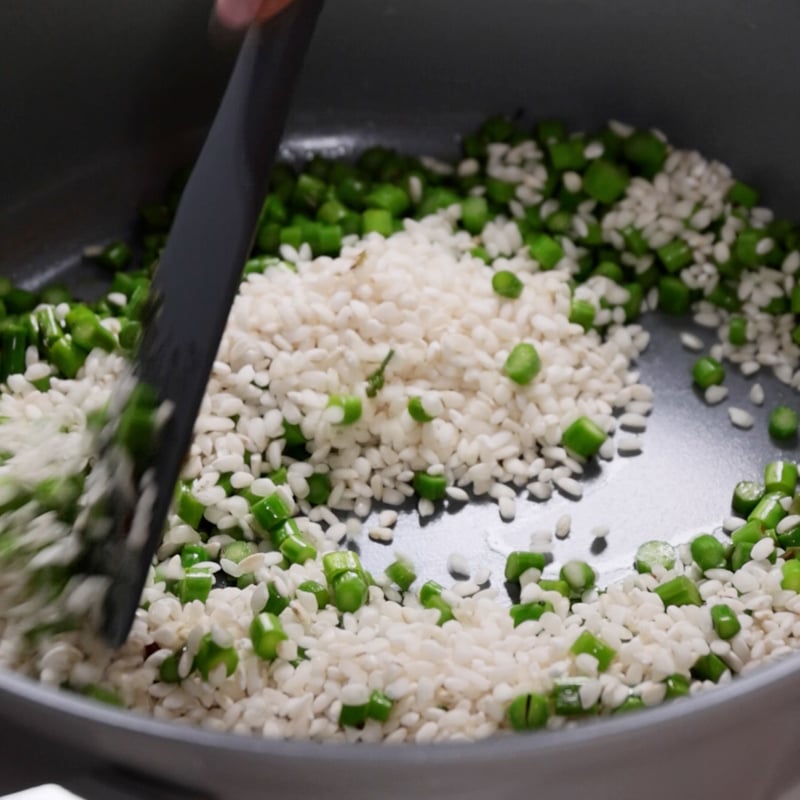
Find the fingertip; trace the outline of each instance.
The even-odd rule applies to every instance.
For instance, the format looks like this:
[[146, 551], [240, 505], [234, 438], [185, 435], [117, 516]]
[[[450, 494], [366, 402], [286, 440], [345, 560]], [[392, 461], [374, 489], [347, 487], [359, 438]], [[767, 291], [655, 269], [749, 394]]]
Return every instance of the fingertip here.
[[216, 18], [225, 26], [231, 28], [239, 28], [246, 27], [256, 18], [261, 4], [260, 0], [217, 0], [216, 7]]

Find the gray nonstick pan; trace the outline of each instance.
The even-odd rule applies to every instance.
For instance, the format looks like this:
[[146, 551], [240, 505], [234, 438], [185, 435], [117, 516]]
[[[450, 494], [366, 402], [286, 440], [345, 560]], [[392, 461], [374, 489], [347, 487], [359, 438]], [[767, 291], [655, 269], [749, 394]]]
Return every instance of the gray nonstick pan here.
[[[576, 128], [594, 128], [611, 117], [664, 130], [673, 142], [729, 163], [737, 175], [764, 189], [765, 204], [794, 220], [798, 201], [800, 121], [798, 99], [800, 9], [790, 1], [721, 0], [717, 3], [566, 0], [518, 2], [336, 0], [325, 8], [299, 86], [283, 146], [284, 158], [299, 160], [314, 152], [342, 156], [379, 142], [414, 154], [455, 155], [458, 137], [491, 113], [524, 110], [526, 120], [560, 116]], [[778, 800], [795, 782], [796, 741], [800, 730], [800, 665], [793, 656], [689, 701], [543, 735], [501, 737], [473, 744], [398, 747], [323, 745], [219, 735], [125, 713], [0, 673], [0, 712], [8, 773], [35, 755], [39, 779], [58, 778], [88, 793], [102, 783], [124, 796], [243, 798], [277, 792], [289, 797], [511, 798], [526, 790], [565, 800], [588, 793], [605, 798], [725, 796], [750, 800]], [[226, 80], [236, 44], [207, 33], [210, 5], [196, 0], [172, 0], [157, 4], [83, 2], [78, 10], [53, 0], [10, 0], [0, 7], [0, 272], [33, 289], [57, 277], [85, 293], [98, 292], [102, 274], [79, 259], [85, 244], [128, 234], [136, 204], [159, 193], [166, 175], [195, 153]], [[681, 347], [678, 334], [686, 330], [710, 338], [687, 322], [652, 315], [646, 320], [653, 341], [638, 366], [657, 396], [642, 454], [605, 464], [588, 478], [579, 504], [557, 494], [547, 503], [521, 503], [513, 523], [501, 522], [495, 504], [481, 503], [437, 515], [423, 526], [414, 512], [402, 513], [395, 540], [427, 577], [447, 582], [446, 558], [455, 549], [501, 573], [505, 549], [523, 545], [534, 529], [551, 528], [564, 512], [572, 515], [573, 535], [556, 543], [558, 559], [588, 558], [607, 581], [630, 569], [634, 551], [646, 539], [687, 542], [694, 534], [718, 527], [735, 481], [760, 474], [766, 460], [796, 456], [769, 439], [765, 420], [772, 404], [795, 402], [794, 392], [766, 376], [760, 378], [770, 398], [748, 432], [732, 428], [723, 406], [709, 407], [685, 386], [694, 355]], [[366, 567], [379, 571], [392, 559], [389, 549], [365, 539], [361, 553]], [[731, 373], [731, 403], [745, 406], [750, 382]], [[591, 528], [602, 523], [611, 529], [604, 550], [591, 553]], [[37, 751], [19, 745], [25, 735]]]

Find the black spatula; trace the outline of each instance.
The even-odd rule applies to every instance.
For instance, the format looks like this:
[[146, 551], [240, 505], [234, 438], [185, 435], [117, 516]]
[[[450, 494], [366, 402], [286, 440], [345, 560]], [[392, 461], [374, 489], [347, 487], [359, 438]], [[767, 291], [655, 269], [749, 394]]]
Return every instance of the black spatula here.
[[132, 493], [116, 492], [113, 497], [115, 528], [103, 547], [103, 570], [111, 579], [103, 613], [102, 634], [111, 645], [118, 646], [125, 640], [133, 620], [151, 560], [159, 542], [181, 464], [190, 442], [194, 423], [242, 271], [251, 248], [272, 165], [284, 126], [293, 88], [323, 0], [297, 0], [275, 18], [248, 31], [215, 120], [187, 184], [152, 285], [156, 311], [146, 324], [134, 372], [139, 381], [155, 389], [158, 399], [172, 405], [172, 413], [159, 435], [149, 472], [152, 490], [146, 536], [134, 537], [124, 528], [131, 525], [137, 499]]

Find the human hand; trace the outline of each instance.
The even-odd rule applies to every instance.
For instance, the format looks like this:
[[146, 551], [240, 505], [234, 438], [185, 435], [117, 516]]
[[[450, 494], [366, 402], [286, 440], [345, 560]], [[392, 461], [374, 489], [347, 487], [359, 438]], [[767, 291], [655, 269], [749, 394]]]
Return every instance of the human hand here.
[[216, 15], [224, 25], [234, 28], [244, 27], [255, 21], [269, 18], [277, 14], [293, 0], [216, 0]]

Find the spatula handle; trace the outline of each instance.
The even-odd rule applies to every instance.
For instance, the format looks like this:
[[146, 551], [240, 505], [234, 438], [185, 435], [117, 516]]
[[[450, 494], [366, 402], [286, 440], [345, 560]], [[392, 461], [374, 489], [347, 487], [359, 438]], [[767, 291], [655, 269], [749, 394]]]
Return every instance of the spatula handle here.
[[323, 0], [297, 0], [275, 18], [248, 30], [216, 117], [184, 191], [170, 234], [151, 286], [158, 311], [146, 325], [136, 367], [137, 377], [157, 390], [161, 400], [171, 401], [174, 411], [160, 436], [153, 465], [157, 490], [147, 541], [141, 550], [127, 549], [113, 566], [112, 587], [106, 598], [104, 635], [113, 646], [121, 644], [129, 632], [150, 562], [159, 542], [181, 464], [190, 442], [196, 417], [243, 268], [251, 248], [272, 165], [282, 135], [295, 83]]

